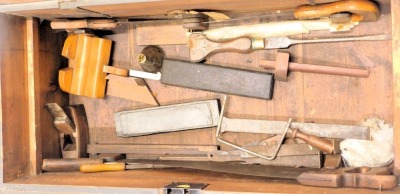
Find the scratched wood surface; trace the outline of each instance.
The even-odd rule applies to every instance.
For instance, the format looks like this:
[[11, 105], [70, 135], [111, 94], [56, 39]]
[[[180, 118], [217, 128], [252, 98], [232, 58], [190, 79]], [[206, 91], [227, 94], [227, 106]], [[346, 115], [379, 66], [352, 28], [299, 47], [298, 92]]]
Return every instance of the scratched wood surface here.
[[[150, 1], [144, 2], [122, 3], [110, 3], [103, 5], [98, 5], [84, 2], [76, 4], [82, 8], [115, 17], [141, 16], [146, 15], [164, 15], [175, 10], [216, 10], [227, 13], [232, 12], [245, 12], [254, 11], [277, 10], [292, 9], [300, 5], [309, 4], [310, 0], [285, 0], [285, 2], [278, 0], [270, 0], [267, 2], [260, 0], [245, 1], [239, 0], [220, 0], [216, 1], [200, 0], [171, 0], [167, 1]], [[331, 2], [334, 0], [313, 0], [314, 4]]]
[[[57, 32], [51, 29], [49, 21], [44, 21], [40, 23], [39, 29], [39, 63], [35, 68], [35, 80], [37, 95], [35, 100], [37, 101], [36, 106], [38, 120], [36, 126], [39, 133], [37, 140], [40, 144], [41, 158], [56, 158], [61, 157], [61, 152], [59, 138], [59, 133], [54, 125], [54, 118], [45, 107], [45, 103], [57, 103], [61, 106], [67, 106], [69, 102], [67, 93], [60, 91], [58, 84], [58, 70], [67, 66], [67, 60], [60, 55], [63, 44], [67, 36], [66, 32]], [[41, 159], [39, 162], [39, 171], [41, 168]]]
[[392, 24], [392, 45], [393, 51], [392, 49], [393, 55], [393, 76], [392, 74], [393, 81], [394, 115], [393, 113], [394, 122], [394, 137], [395, 135], [394, 142], [395, 158], [394, 165], [395, 173], [399, 179], [400, 175], [400, 137], [399, 139], [400, 133], [400, 76], [400, 0], [391, 0]]
[[[358, 78], [290, 72], [288, 82], [276, 82], [273, 100], [262, 100], [236, 96], [229, 96], [226, 111], [227, 117], [236, 118], [283, 120], [292, 118], [297, 121], [338, 124], [360, 124], [363, 119], [370, 117], [377, 117], [389, 122], [393, 122], [392, 72], [391, 41], [374, 42], [325, 43], [293, 46], [286, 50], [290, 52], [292, 61], [321, 65], [361, 68], [367, 68], [371, 70], [370, 78]], [[70, 103], [84, 103], [87, 109], [92, 143], [181, 144], [216, 144], [215, 133], [215, 128], [193, 130], [131, 138], [120, 138], [115, 135], [114, 120], [114, 112], [148, 107], [147, 105], [113, 97], [108, 97], [104, 99], [91, 99], [83, 97], [71, 96]], [[136, 57], [144, 47], [135, 45], [136, 36], [134, 23], [121, 26], [110, 35], [104, 36], [114, 41], [113, 60], [113, 66], [142, 70], [136, 60]], [[157, 100], [163, 105], [222, 97], [222, 94], [163, 85], [156, 81], [147, 81], [148, 85], [156, 96]], [[274, 60], [276, 50], [263, 50], [253, 52], [249, 54], [227, 53], [218, 53], [207, 58], [206, 62], [224, 66], [262, 71], [258, 66], [259, 58]], [[362, 23], [349, 32], [339, 33], [320, 32], [296, 37], [301, 38], [338, 36], [336, 37], [378, 34], [390, 34], [391, 25], [390, 6], [384, 1], [381, 5], [382, 15], [378, 22]], [[189, 59], [189, 49], [184, 45], [169, 45], [161, 47], [165, 50], [168, 58], [183, 59]], [[262, 140], [268, 136], [251, 134], [226, 134], [225, 138], [243, 145]], [[239, 24], [254, 23], [254, 19], [240, 22]], [[260, 21], [271, 21], [277, 17], [260, 19]]]
[[26, 24], [25, 18], [4, 15], [0, 13], [0, 25], [7, 30], [0, 31], [0, 43], [2, 46], [0, 49], [0, 65], [1, 97], [2, 116], [0, 117], [1, 121], [2, 151], [1, 155], [4, 159], [2, 163], [2, 180], [6, 182], [29, 175], [30, 173], [30, 165], [29, 161], [30, 157], [29, 138], [29, 125], [28, 102], [27, 75], [25, 59], [26, 53]]
[[[132, 170], [123, 172], [83, 173], [76, 172], [66, 173], [46, 173], [40, 176], [34, 176], [27, 178], [14, 181], [11, 183], [20, 184], [35, 184], [58, 185], [93, 186], [103, 187], [107, 185], [111, 187], [124, 187], [135, 188], [129, 192], [140, 193], [158, 193], [150, 189], [156, 189], [161, 193], [160, 189], [174, 181], [178, 182], [199, 183], [205, 183], [209, 184], [203, 191], [205, 194], [210, 193], [219, 193], [223, 192], [244, 193], [250, 192], [259, 193], [319, 193], [332, 194], [341, 193], [352, 194], [363, 193], [368, 194], [377, 193], [381, 193], [382, 191], [371, 189], [335, 188], [314, 187], [298, 185], [295, 180], [284, 179], [276, 180], [260, 177], [253, 177], [230, 174], [196, 170], [174, 168], [176, 169], [136, 170]], [[398, 193], [400, 189], [393, 189], [391, 190], [386, 190], [382, 193], [386, 193]], [[149, 189], [145, 191], [139, 189]]]

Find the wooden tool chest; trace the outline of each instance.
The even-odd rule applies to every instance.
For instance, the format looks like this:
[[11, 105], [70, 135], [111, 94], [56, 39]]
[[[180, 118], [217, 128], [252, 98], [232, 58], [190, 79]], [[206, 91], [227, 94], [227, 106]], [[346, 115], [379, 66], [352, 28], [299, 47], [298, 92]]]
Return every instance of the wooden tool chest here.
[[[254, 14], [246, 20], [234, 22], [239, 25], [290, 18], [294, 8], [303, 4], [332, 2], [331, 0], [301, 1], [258, 0], [252, 1], [237, 0], [205, 1], [180, 0], [162, 1], [144, 1], [123, 0], [110, 2], [102, 0], [94, 1], [21, 0], [15, 1], [0, 0], [0, 30], [1, 129], [1, 159], [2, 173], [0, 191], [7, 193], [163, 193], [162, 188], [172, 182], [207, 183], [204, 193], [237, 192], [274, 193], [371, 193], [379, 191], [370, 189], [332, 188], [302, 186], [293, 180], [261, 178], [185, 169], [137, 170], [86, 174], [78, 172], [58, 173], [42, 173], [41, 166], [43, 158], [61, 158], [59, 135], [53, 125], [53, 118], [45, 108], [46, 103], [55, 102], [63, 106], [70, 104], [84, 104], [88, 118], [90, 143], [97, 144], [151, 144], [214, 145], [218, 143], [215, 136], [216, 128], [210, 128], [182, 131], [146, 136], [123, 138], [115, 136], [114, 112], [151, 107], [149, 105], [107, 95], [103, 100], [67, 94], [59, 89], [57, 77], [59, 70], [68, 66], [68, 61], [60, 55], [67, 33], [50, 29], [50, 22], [35, 17], [46, 19], [63, 18], [123, 17], [161, 15], [171, 10], [186, 9], [219, 10], [232, 12], [238, 15]], [[314, 64], [370, 69], [370, 77], [359, 78], [290, 72], [287, 82], [276, 82], [272, 100], [267, 100], [235, 96], [231, 95], [225, 111], [226, 115], [233, 118], [283, 120], [291, 118], [299, 122], [332, 123], [346, 125], [358, 125], [364, 118], [377, 117], [394, 125], [394, 173], [399, 178], [400, 172], [400, 0], [379, 0], [381, 15], [377, 22], [363, 22], [349, 32], [334, 34], [339, 36], [391, 34], [392, 40], [379, 42], [345, 42], [329, 44], [308, 44], [292, 46], [288, 50], [291, 54], [291, 61]], [[113, 41], [111, 64], [116, 67], [140, 70], [136, 57], [144, 47], [137, 44], [137, 31], [135, 23], [123, 23], [111, 32], [105, 31], [102, 36]], [[145, 81], [161, 105], [168, 105], [203, 100], [222, 98], [223, 94], [163, 85], [157, 81]], [[218, 53], [207, 58], [207, 63], [250, 70], [265, 71], [259, 69], [259, 59], [275, 60], [276, 50], [261, 50], [248, 53]], [[189, 51], [186, 45], [162, 45], [167, 57], [184, 60], [189, 58]], [[226, 133], [224, 137], [241, 145], [264, 139], [269, 135]], [[327, 37], [332, 34], [325, 31], [296, 36], [302, 38]], [[383, 192], [392, 193], [400, 192], [397, 188]], [[221, 144], [222, 151], [230, 148]]]

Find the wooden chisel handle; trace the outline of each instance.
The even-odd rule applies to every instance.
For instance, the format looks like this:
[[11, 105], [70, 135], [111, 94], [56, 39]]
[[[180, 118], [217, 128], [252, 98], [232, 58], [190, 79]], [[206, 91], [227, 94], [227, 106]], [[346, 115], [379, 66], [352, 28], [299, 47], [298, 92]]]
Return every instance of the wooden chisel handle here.
[[84, 164], [101, 164], [103, 163], [103, 159], [99, 158], [76, 158], [72, 159], [44, 159], [42, 165], [42, 170], [44, 171], [51, 172], [70, 171], [79, 171], [81, 165]]
[[100, 172], [111, 171], [124, 171], [125, 169], [125, 163], [114, 163], [110, 164], [82, 164], [80, 167], [80, 171], [86, 173]]
[[192, 34], [189, 38], [188, 46], [190, 50], [190, 60], [193, 62], [198, 62], [202, 60], [208, 55], [212, 53], [219, 52], [223, 52], [227, 51], [234, 52], [248, 52], [252, 50], [252, 42], [250, 38], [240, 38], [229, 41], [221, 42], [214, 42], [207, 39], [204, 35], [200, 34]]
[[333, 154], [335, 150], [334, 143], [331, 141], [327, 139], [322, 138], [314, 135], [310, 135], [302, 132], [297, 129], [289, 129], [289, 130], [286, 137], [291, 138], [298, 138], [305, 141], [308, 144], [316, 148], [329, 154]]

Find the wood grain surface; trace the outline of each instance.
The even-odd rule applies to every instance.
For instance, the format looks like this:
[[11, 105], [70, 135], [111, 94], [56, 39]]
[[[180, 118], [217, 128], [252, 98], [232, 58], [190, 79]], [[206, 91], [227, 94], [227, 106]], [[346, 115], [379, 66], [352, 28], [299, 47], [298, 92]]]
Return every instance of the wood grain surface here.
[[[359, 125], [364, 118], [377, 117], [391, 123], [393, 119], [393, 104], [391, 75], [392, 75], [391, 41], [371, 42], [358, 42], [328, 43], [297, 45], [285, 50], [291, 53], [291, 61], [321, 65], [347, 67], [367, 68], [371, 70], [370, 78], [358, 78], [295, 72], [289, 72], [288, 82], [276, 82], [273, 100], [264, 100], [235, 96], [230, 96], [226, 109], [226, 116], [234, 118], [286, 120], [290, 117], [299, 122], [308, 122]], [[215, 128], [193, 130], [129, 138], [116, 137], [113, 116], [114, 112], [148, 107], [147, 105], [110, 97], [101, 100], [97, 100], [75, 96], [71, 96], [71, 103], [84, 103], [88, 110], [88, 117], [91, 130], [91, 143], [123, 143], [146, 144], [216, 144], [215, 133]], [[114, 40], [113, 64], [117, 67], [141, 70], [140, 65], [136, 62], [136, 57], [144, 47], [136, 44], [136, 31], [134, 25], [121, 25], [114, 33], [105, 37]], [[146, 80], [148, 85], [161, 105], [188, 102], [222, 97], [222, 94], [163, 85], [156, 81]], [[262, 50], [247, 54], [231, 53], [227, 52], [214, 54], [206, 58], [206, 63], [260, 71], [267, 71], [257, 67], [260, 59], [275, 60], [276, 50]], [[314, 32], [308, 35], [298, 36], [294, 38], [330, 37], [339, 37], [378, 34], [390, 34], [391, 18], [389, 14], [383, 14], [378, 22], [362, 23], [353, 30], [345, 33]], [[229, 140], [243, 145], [259, 141], [270, 136], [267, 135], [243, 134], [227, 133], [223, 135]], [[189, 50], [186, 45], [166, 45], [162, 47], [165, 51], [168, 58], [189, 60]], [[248, 20], [242, 21], [242, 23], [250, 23], [277, 20], [273, 16], [269, 18]], [[387, 13], [390, 6], [386, 4], [381, 4], [382, 13]], [[228, 149], [224, 145], [222, 149]], [[157, 31], [151, 32], [157, 34]]]
[[[138, 16], [149, 15], [164, 15], [173, 10], [189, 10], [193, 9], [200, 10], [217, 10], [223, 12], [247, 12], [251, 11], [274, 10], [291, 9], [300, 5], [309, 4], [309, 1], [305, 0], [286, 0], [284, 4], [279, 0], [271, 0], [267, 2], [263, 0], [241, 1], [243, 0], [220, 0], [216, 1], [198, 0], [171, 0], [169, 1], [150, 1], [146, 2], [124, 3], [118, 3], [118, 1], [104, 5], [94, 5], [97, 3], [86, 3], [78, 4], [79, 7], [99, 13], [103, 13], [115, 17]], [[332, 2], [332, 0], [314, 0], [315, 3], [321, 3]]]
[[[371, 189], [335, 188], [313, 187], [299, 185], [296, 181], [287, 179], [276, 179], [257, 177], [253, 177], [230, 174], [196, 170], [175, 168], [171, 169], [139, 170], [130, 170], [122, 172], [83, 173], [76, 172], [62, 173], [46, 173], [40, 176], [36, 176], [11, 182], [18, 184], [37, 184], [60, 185], [89, 186], [94, 186], [103, 187], [106, 185], [112, 187], [123, 187], [138, 188], [130, 192], [141, 192], [140, 188], [151, 189], [157, 189], [160, 193], [161, 188], [173, 182], [203, 183], [210, 184], [203, 190], [204, 194], [214, 194], [223, 192], [244, 193], [250, 192], [261, 193], [317, 193], [334, 194], [341, 193], [352, 194], [363, 193], [367, 194], [372, 193], [382, 193], [380, 191]], [[385, 190], [383, 193], [399, 193], [399, 189]], [[148, 190], [149, 193], [156, 193], [158, 191]], [[142, 193], [148, 193], [144, 191]]]
[[[58, 83], [58, 70], [68, 66], [67, 60], [60, 55], [66, 37], [66, 33], [62, 32], [57, 32], [51, 29], [49, 21], [42, 21], [39, 27], [39, 39], [40, 43], [39, 48], [39, 64], [37, 69], [35, 69], [36, 73], [35, 80], [38, 84], [36, 89], [37, 93], [37, 103], [35, 109], [39, 111], [38, 116], [39, 120], [37, 123], [37, 127], [40, 132], [39, 140], [40, 138], [42, 158], [57, 158], [61, 157], [61, 151], [59, 139], [59, 133], [53, 124], [54, 118], [45, 107], [45, 103], [57, 103], [62, 107], [68, 105], [69, 99], [69, 95], [60, 89]], [[41, 161], [39, 161], [39, 166], [41, 165]]]
[[3, 181], [7, 182], [19, 178], [30, 175], [29, 119], [28, 106], [27, 70], [25, 58], [27, 53], [26, 48], [26, 22], [25, 18], [4, 15], [0, 13], [0, 26], [9, 30], [4, 30], [0, 31], [0, 59], [1, 103], [2, 111], [1, 116], [2, 138], [2, 156], [4, 158], [2, 169], [8, 169], [3, 171]]
[[393, 116], [394, 120], [393, 119], [394, 129], [394, 148], [395, 154], [394, 167], [395, 173], [400, 180], [400, 120], [400, 0], [391, 0], [392, 24], [392, 36], [393, 70], [393, 96], [394, 106], [393, 110], [394, 110]]

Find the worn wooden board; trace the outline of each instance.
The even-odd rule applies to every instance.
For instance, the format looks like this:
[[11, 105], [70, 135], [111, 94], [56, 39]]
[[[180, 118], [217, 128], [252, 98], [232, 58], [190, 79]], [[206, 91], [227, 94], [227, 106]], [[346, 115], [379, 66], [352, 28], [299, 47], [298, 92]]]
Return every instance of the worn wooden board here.
[[400, 118], [400, 0], [391, 0], [392, 26], [392, 37], [393, 69], [393, 76], [392, 74], [393, 82], [393, 93], [394, 111], [393, 115], [394, 133], [395, 138], [394, 139], [394, 147], [395, 153], [394, 167], [395, 173], [399, 179], [400, 175]]
[[40, 87], [38, 83], [39, 67], [39, 45], [40, 47], [39, 38], [39, 20], [36, 18], [26, 18], [26, 48], [27, 52], [26, 59], [27, 74], [28, 96], [28, 102], [29, 124], [29, 130], [30, 164], [30, 174], [36, 174], [40, 173], [40, 163], [42, 159], [41, 154], [38, 150], [41, 150], [41, 141], [39, 129], [41, 124], [37, 125], [39, 122], [39, 111], [41, 110], [35, 106], [39, 105], [39, 90], [36, 88]]
[[[0, 5], [3, 4], [12, 4], [21, 3], [34, 2], [43, 1], [47, 1], [45, 0], [0, 0]], [[46, 0], [49, 1], [51, 0]]]
[[[37, 114], [38, 120], [36, 124], [39, 131], [39, 137], [41, 145], [41, 154], [42, 158], [56, 158], [61, 157], [61, 150], [59, 140], [59, 133], [53, 124], [54, 118], [45, 107], [45, 103], [57, 103], [61, 106], [67, 106], [69, 101], [68, 99], [69, 95], [61, 91], [58, 84], [58, 70], [67, 66], [67, 60], [60, 55], [63, 44], [67, 34], [63, 32], [56, 32], [51, 29], [49, 21], [42, 21], [39, 27], [39, 39], [40, 43], [39, 48], [39, 63], [35, 70], [36, 74], [35, 81], [36, 86], [35, 90], [37, 94], [36, 98], [37, 101], [35, 109], [39, 112]], [[41, 160], [37, 163], [41, 164]]]
[[[265, 178], [244, 176], [222, 173], [177, 168], [175, 169], [139, 170], [131, 170], [123, 172], [84, 173], [77, 172], [65, 173], [46, 173], [40, 176], [30, 177], [25, 179], [14, 181], [15, 184], [35, 184], [58, 185], [59, 188], [63, 185], [90, 186], [102, 187], [98, 192], [106, 192], [107, 187], [103, 187], [106, 185], [118, 189], [125, 187], [130, 187], [128, 191], [121, 191], [120, 193], [132, 192], [149, 193], [159, 193], [161, 188], [173, 182], [203, 183], [210, 184], [202, 191], [206, 194], [214, 194], [224, 192], [245, 193], [243, 192], [266, 193], [316, 193], [337, 194], [338, 192], [348, 194], [367, 193], [383, 193], [372, 189], [332, 188], [314, 187], [298, 185], [295, 181], [284, 179], [269, 179]], [[398, 193], [399, 189], [385, 191], [384, 193]], [[80, 187], [80, 191], [83, 190], [84, 187]]]
[[[161, 21], [156, 24], [152, 23], [140, 23], [135, 25], [136, 35], [137, 33], [136, 39], [137, 45], [170, 45], [183, 44], [187, 44], [188, 42], [189, 35], [187, 34], [188, 30], [184, 28], [182, 22], [177, 21], [175, 22]], [[164, 35], [162, 36], [156, 35], [154, 32], [156, 31]]]
[[25, 47], [26, 41], [26, 19], [0, 14], [0, 26], [9, 30], [4, 30], [0, 31], [0, 44], [2, 45], [0, 49], [0, 61], [1, 103], [2, 111], [1, 115], [2, 141], [2, 156], [5, 160], [2, 160], [2, 180], [6, 182], [29, 175], [30, 171], [29, 117], [28, 108], [28, 93], [26, 61], [25, 62], [27, 52]]
[[[309, 4], [310, 2], [306, 0], [288, 0], [283, 3], [279, 0], [271, 0], [267, 3], [262, 0], [245, 1], [239, 0], [219, 0], [219, 2], [203, 0], [171, 0], [169, 1], [152, 1], [131, 3], [125, 2], [121, 3], [117, 2], [101, 3], [95, 3], [87, 2], [77, 3], [77, 6], [89, 10], [109, 15], [115, 17], [139, 16], [146, 15], [163, 15], [170, 11], [177, 10], [189, 10], [193, 9], [200, 10], [215, 10], [229, 12], [242, 12], [268, 10], [276, 10], [291, 9], [300, 5]], [[316, 0], [312, 2], [318, 3], [332, 2], [332, 0]]]
[[[371, 76], [367, 78], [356, 78], [290, 72], [288, 82], [276, 82], [273, 100], [263, 100], [234, 96], [230, 96], [226, 109], [227, 116], [234, 118], [261, 119], [280, 120], [285, 121], [290, 117], [299, 122], [315, 122], [320, 123], [358, 125], [367, 117], [376, 116], [389, 122], [393, 121], [392, 103], [391, 64], [391, 56], [387, 54], [391, 52], [391, 41], [372, 42], [297, 45], [288, 49], [294, 62], [305, 62], [313, 64], [349, 67], [371, 68]], [[215, 144], [215, 128], [201, 129], [131, 138], [116, 138], [113, 117], [113, 112], [124, 110], [143, 108], [147, 105], [111, 98], [100, 100], [85, 99], [73, 96], [71, 102], [83, 102], [89, 109], [98, 110], [88, 115], [92, 136], [91, 141], [100, 143], [175, 144]], [[136, 60], [136, 57], [145, 46], [137, 46], [136, 31], [133, 25], [123, 25], [117, 29], [114, 35], [107, 36], [114, 40], [114, 60], [119, 61], [116, 66], [142, 70]], [[147, 80], [147, 83], [161, 105], [187, 102], [221, 97], [221, 94], [163, 85], [156, 81]], [[275, 60], [275, 50], [265, 51], [256, 51], [249, 54], [227, 53], [218, 53], [207, 57], [207, 63], [238, 68], [262, 71], [267, 71], [257, 67], [261, 58]], [[381, 7], [384, 13], [378, 22], [364, 23], [347, 33], [337, 33], [321, 32], [296, 37], [301, 38], [323, 36], [345, 36], [390, 33], [390, 16], [387, 11], [390, 7], [386, 4], [382, 4]], [[189, 59], [189, 49], [184, 45], [165, 45], [161, 47], [165, 50], [168, 58], [172, 58], [185, 60]], [[248, 144], [269, 137], [250, 134], [243, 134], [227, 133], [223, 135], [231, 141], [241, 144]], [[256, 19], [243, 21], [242, 23], [249, 23], [257, 21], [273, 20], [273, 17], [266, 19]], [[157, 31], [148, 31], [152, 33], [161, 37]], [[231, 149], [223, 145], [222, 149]], [[383, 28], [375, 28], [379, 25]]]

